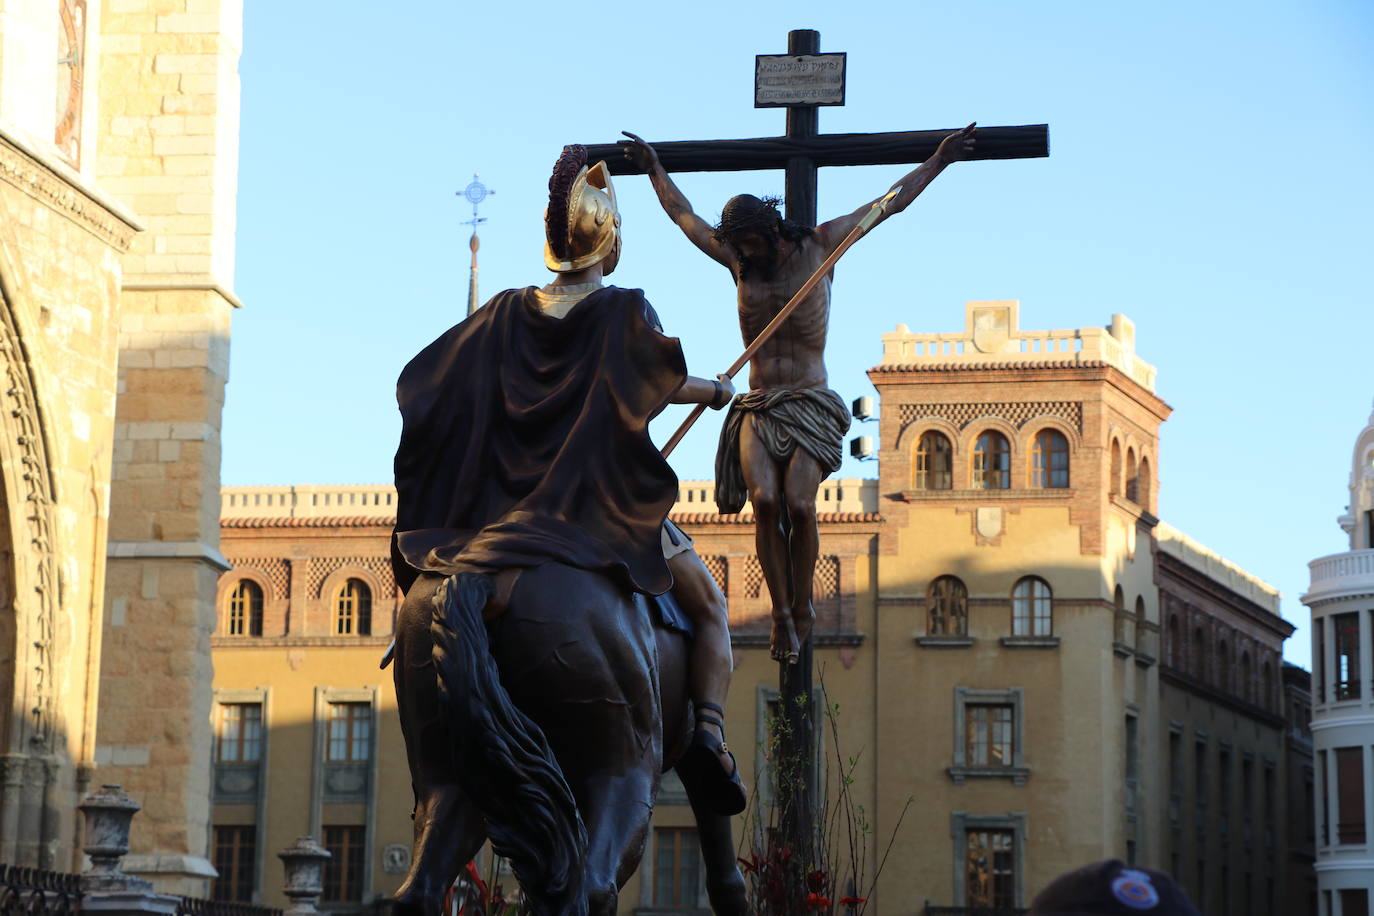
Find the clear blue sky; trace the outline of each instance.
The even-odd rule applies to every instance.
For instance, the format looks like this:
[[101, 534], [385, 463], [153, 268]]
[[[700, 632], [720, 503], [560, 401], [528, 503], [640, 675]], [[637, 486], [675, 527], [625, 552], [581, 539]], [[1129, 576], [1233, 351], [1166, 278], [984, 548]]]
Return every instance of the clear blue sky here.
[[[1161, 516], [1283, 591], [1285, 616], [1302, 626], [1287, 654], [1306, 666], [1306, 561], [1346, 547], [1334, 519], [1345, 507], [1352, 446], [1374, 399], [1371, 215], [1374, 211], [1374, 7], [1362, 0], [1112, 3], [716, 3], [612, 5], [248, 1], [245, 11], [237, 291], [247, 306], [234, 316], [232, 375], [225, 408], [223, 481], [228, 485], [387, 482], [398, 429], [393, 382], [405, 360], [464, 314], [469, 207], [456, 195], [477, 171], [496, 194], [483, 205], [482, 290], [546, 283], [540, 255], [547, 174], [563, 143], [612, 141], [626, 128], [653, 140], [773, 135], [783, 131], [782, 112], [751, 107], [753, 54], [783, 52], [789, 28], [818, 28], [824, 49], [849, 51], [848, 105], [820, 110], [822, 131], [874, 131], [1049, 122], [1050, 159], [955, 164], [909, 209], [855, 249], [837, 271], [829, 362], [832, 385], [848, 398], [872, 392], [864, 372], [881, 358], [879, 335], [902, 321], [918, 331], [960, 331], [965, 299], [1019, 298], [1023, 328], [1069, 328], [1104, 324], [1118, 311], [1137, 321], [1139, 353], [1159, 367], [1158, 392], [1176, 411], [1162, 429]], [[695, 251], [661, 213], [644, 178], [618, 180], [627, 246], [615, 283], [644, 288], [699, 375], [721, 370], [739, 349], [730, 276]], [[823, 220], [878, 194], [906, 170], [897, 166], [821, 170], [819, 211]], [[680, 185], [708, 220], [734, 192], [781, 193], [781, 173], [682, 176]], [[719, 415], [707, 416], [672, 459], [681, 478], [710, 477]], [[850, 462], [840, 474], [869, 477], [873, 468]], [[655, 424], [660, 440], [676, 425], [676, 412]]]

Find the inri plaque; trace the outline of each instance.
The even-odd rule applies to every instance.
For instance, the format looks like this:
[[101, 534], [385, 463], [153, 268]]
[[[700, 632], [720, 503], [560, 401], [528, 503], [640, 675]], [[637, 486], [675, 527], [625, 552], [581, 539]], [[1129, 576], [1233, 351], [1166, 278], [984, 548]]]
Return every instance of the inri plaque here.
[[756, 55], [755, 96], [755, 107], [826, 106], [844, 105], [845, 92], [846, 52], [802, 55]]

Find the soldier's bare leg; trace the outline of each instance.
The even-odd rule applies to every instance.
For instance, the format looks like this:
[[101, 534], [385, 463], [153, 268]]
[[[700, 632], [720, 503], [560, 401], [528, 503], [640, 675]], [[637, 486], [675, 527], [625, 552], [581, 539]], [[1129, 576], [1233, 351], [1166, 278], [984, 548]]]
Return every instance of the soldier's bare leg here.
[[741, 424], [739, 449], [742, 471], [756, 519], [756, 549], [770, 596], [772, 608], [771, 657], [779, 661], [796, 661], [800, 648], [792, 618], [792, 611], [789, 545], [783, 527], [785, 505], [782, 474], [776, 462], [754, 432], [752, 415]]
[[[696, 630], [689, 661], [689, 695], [695, 704], [705, 702], [724, 708], [733, 667], [729, 633], [727, 604], [708, 569], [693, 549], [669, 558], [668, 564], [674, 578], [672, 593], [678, 604], [693, 622]], [[719, 752], [721, 766], [729, 773], [734, 765], [726, 752]], [[724, 741], [723, 728], [699, 722], [697, 727], [714, 731], [719, 739]]]
[[790, 610], [798, 644], [804, 643], [810, 634], [816, 619], [812, 600], [815, 568], [818, 556], [819, 540], [816, 506], [817, 490], [826, 473], [819, 463], [802, 448], [797, 448], [792, 454], [784, 480], [785, 505], [788, 514], [790, 533], [789, 544], [792, 600]]

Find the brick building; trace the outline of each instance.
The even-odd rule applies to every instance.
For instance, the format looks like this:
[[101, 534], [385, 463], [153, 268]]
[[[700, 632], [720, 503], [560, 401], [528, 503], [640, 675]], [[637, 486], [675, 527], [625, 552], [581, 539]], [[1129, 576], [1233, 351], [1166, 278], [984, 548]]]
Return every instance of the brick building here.
[[[1290, 804], [1263, 805], [1267, 772], [1281, 794], [1290, 777], [1278, 659], [1291, 627], [1278, 616], [1274, 589], [1158, 521], [1158, 435], [1171, 409], [1154, 393], [1155, 370], [1134, 353], [1134, 326], [1118, 315], [1109, 328], [1024, 333], [1013, 302], [969, 303], [962, 333], [883, 335], [883, 361], [869, 373], [882, 401], [877, 480], [830, 480], [820, 486], [821, 554], [817, 569], [816, 658], [830, 703], [839, 703], [838, 749], [818, 752], [833, 799], [841, 765], [854, 757], [853, 790], [872, 827], [864, 845], [871, 864], [894, 841], [875, 899], [879, 913], [922, 913], [927, 907], [1026, 906], [1039, 888], [1069, 867], [1112, 856], [1174, 871], [1212, 913], [1250, 901], [1261, 915], [1288, 891], [1289, 873], [1243, 868], [1241, 849], [1288, 862]], [[220, 583], [220, 624], [214, 640], [219, 738], [214, 821], [218, 866], [241, 896], [272, 900], [281, 875], [271, 852], [300, 832], [313, 831], [338, 853], [325, 892], [333, 907], [365, 903], [395, 884], [409, 857], [409, 789], [389, 678], [375, 666], [390, 634], [399, 597], [386, 567], [393, 495], [389, 487], [267, 487], [224, 490], [222, 544], [235, 568]], [[764, 737], [778, 672], [767, 656], [768, 604], [749, 517], [714, 514], [709, 481], [684, 481], [673, 511], [729, 599], [736, 668], [726, 722], [745, 777], [768, 805]], [[625, 912], [675, 912], [703, 905], [690, 813], [670, 779], [657, 809], [645, 863], [621, 896]], [[1161, 612], [1178, 606], [1220, 636], [1207, 657], [1229, 674], [1192, 679], [1180, 662], [1190, 645], [1161, 624]], [[1172, 791], [1177, 781], [1196, 786], [1199, 774], [1209, 787], [1204, 854], [1187, 845], [1176, 816], [1191, 800]], [[1208, 747], [1170, 771], [1171, 735], [1208, 730]]]
[[0, 355], [6, 380], [0, 417], [0, 754], [0, 863], [78, 869], [75, 803], [91, 784], [120, 783], [144, 804], [124, 868], [156, 878], [160, 890], [196, 894], [208, 887], [210, 634], [218, 574], [219, 416], [227, 374], [233, 267], [238, 128], [241, 0], [62, 0], [0, 4], [0, 332]]

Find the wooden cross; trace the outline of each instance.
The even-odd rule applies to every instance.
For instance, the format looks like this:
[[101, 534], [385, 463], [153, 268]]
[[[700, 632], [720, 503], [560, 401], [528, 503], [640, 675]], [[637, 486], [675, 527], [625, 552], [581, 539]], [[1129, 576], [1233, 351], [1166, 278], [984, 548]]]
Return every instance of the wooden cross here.
[[[786, 132], [782, 137], [653, 143], [663, 169], [669, 172], [736, 171], [784, 168], [786, 217], [809, 228], [817, 225], [817, 168], [832, 166], [920, 163], [931, 156], [943, 138], [955, 129], [878, 133], [819, 134], [817, 104], [786, 105]], [[781, 664], [779, 713], [785, 719], [780, 755], [790, 776], [775, 779], [783, 839], [805, 863], [812, 861], [820, 827], [815, 806], [817, 747], [813, 712], [818, 708], [813, 699], [813, 651], [809, 637], [795, 665]], [[973, 159], [1010, 159], [1048, 157], [1048, 125], [1032, 125], [976, 128]], [[588, 162], [605, 161], [614, 175], [643, 174], [624, 154], [623, 142], [586, 145]], [[792, 30], [788, 36], [788, 56], [819, 54], [819, 33], [814, 30]]]

